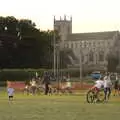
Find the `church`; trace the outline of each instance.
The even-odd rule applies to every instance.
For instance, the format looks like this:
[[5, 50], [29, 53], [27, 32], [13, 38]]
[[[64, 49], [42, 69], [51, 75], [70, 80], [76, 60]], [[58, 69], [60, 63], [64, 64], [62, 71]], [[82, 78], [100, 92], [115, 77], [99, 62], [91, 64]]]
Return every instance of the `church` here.
[[74, 55], [76, 59], [73, 59], [72, 56], [69, 56], [70, 60], [71, 60], [71, 64], [68, 64], [68, 67], [75, 68], [79, 68], [82, 64], [83, 69], [101, 70], [105, 70], [106, 72], [108, 63], [107, 57], [110, 52], [112, 52], [113, 49], [119, 36], [119, 31], [107, 31], [99, 32], [81, 33], [72, 33], [72, 17], [71, 17], [68, 19], [67, 20], [65, 15], [63, 20], [60, 16], [60, 19], [56, 19], [54, 16], [54, 30], [58, 31], [60, 38], [61, 42], [60, 43], [60, 47], [62, 50], [71, 49], [74, 54]]

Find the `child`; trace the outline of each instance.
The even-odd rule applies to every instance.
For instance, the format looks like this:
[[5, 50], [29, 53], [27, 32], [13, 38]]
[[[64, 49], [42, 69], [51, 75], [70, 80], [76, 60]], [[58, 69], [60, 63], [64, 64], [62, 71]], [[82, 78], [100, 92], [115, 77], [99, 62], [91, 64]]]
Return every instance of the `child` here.
[[98, 96], [99, 91], [103, 88], [104, 84], [102, 76], [101, 78], [96, 81], [95, 80], [95, 85], [90, 89], [95, 92], [96, 98], [96, 102], [99, 101]]
[[96, 81], [95, 80], [95, 85], [90, 89], [92, 90], [96, 90], [94, 91], [99, 92], [100, 89], [103, 88], [104, 84], [102, 76], [101, 78]]
[[114, 83], [114, 95], [115, 97], [117, 92], [119, 96], [120, 94], [120, 79], [119, 78], [120, 76], [117, 76], [116, 74], [116, 79]]
[[13, 101], [14, 91], [14, 87], [13, 89], [10, 85], [7, 90], [9, 99], [9, 101]]

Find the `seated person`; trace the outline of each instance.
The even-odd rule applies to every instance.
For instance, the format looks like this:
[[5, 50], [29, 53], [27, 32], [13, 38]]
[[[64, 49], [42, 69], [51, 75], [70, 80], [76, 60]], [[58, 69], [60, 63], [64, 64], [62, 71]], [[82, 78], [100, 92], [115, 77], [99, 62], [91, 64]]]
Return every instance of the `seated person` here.
[[103, 78], [98, 79], [96, 82], [95, 80], [95, 85], [90, 89], [93, 90], [94, 90], [98, 93], [101, 89], [101, 87], [102, 89], [104, 85]]

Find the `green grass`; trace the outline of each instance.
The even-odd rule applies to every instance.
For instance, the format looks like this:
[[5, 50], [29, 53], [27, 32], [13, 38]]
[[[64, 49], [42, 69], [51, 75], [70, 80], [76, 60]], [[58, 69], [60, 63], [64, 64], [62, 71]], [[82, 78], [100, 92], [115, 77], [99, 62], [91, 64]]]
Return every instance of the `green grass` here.
[[8, 103], [7, 97], [6, 93], [0, 93], [0, 120], [115, 120], [120, 120], [120, 97], [112, 97], [110, 101], [108, 103], [90, 104], [86, 103], [85, 98], [85, 96], [68, 96], [70, 95], [62, 96], [57, 95], [55, 96], [31, 96], [21, 95], [19, 94], [15, 95], [15, 99], [13, 103], [11, 104]]

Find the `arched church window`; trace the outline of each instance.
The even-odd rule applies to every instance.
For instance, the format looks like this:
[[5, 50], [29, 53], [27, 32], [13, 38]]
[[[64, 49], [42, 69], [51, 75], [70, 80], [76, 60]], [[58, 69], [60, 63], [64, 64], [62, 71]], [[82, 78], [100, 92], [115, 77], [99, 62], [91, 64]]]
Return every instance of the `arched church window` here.
[[89, 61], [93, 61], [94, 59], [94, 55], [92, 51], [90, 51], [89, 56]]
[[82, 53], [82, 62], [84, 62], [84, 55]]
[[57, 28], [57, 32], [58, 30], [60, 33], [61, 29], [61, 27], [60, 24]]
[[68, 33], [70, 33], [70, 27], [68, 25]]
[[64, 46], [64, 48], [69, 48], [69, 44], [65, 43]]
[[71, 42], [71, 48], [75, 47], [74, 46], [73, 42], [72, 44]]
[[100, 51], [99, 54], [99, 61], [104, 61], [104, 51]]
[[89, 42], [89, 46], [91, 47], [91, 42]]
[[95, 46], [95, 42], [93, 42], [93, 46]]
[[84, 45], [85, 49], [87, 46], [87, 42], [85, 40]]
[[75, 48], [79, 47], [78, 46], [78, 43], [75, 43]]
[[79, 45], [81, 49], [82, 46], [81, 41]]

